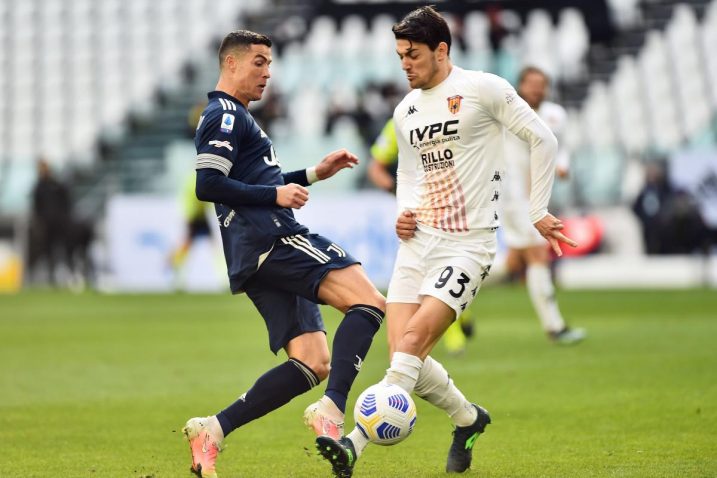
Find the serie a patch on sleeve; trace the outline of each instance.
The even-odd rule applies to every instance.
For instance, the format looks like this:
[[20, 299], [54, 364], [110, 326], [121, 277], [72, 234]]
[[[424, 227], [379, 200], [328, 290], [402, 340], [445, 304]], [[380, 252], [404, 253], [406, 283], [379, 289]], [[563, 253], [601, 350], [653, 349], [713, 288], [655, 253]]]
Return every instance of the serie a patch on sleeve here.
[[222, 117], [221, 128], [221, 132], [228, 133], [229, 133], [233, 130], [235, 119], [233, 115], [228, 113], [224, 113]]

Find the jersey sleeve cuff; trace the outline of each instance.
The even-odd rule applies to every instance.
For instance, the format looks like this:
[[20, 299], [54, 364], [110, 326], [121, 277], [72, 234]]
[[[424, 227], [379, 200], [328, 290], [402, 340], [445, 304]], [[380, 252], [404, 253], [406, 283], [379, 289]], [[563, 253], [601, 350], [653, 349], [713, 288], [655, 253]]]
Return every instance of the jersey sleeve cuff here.
[[531, 213], [530, 215], [531, 223], [534, 224], [538, 222], [542, 219], [548, 215], [548, 213], [547, 209], [543, 209], [535, 213]]
[[319, 179], [316, 172], [316, 167], [310, 167], [306, 169], [306, 174], [307, 180], [309, 184], [312, 184], [319, 181]]

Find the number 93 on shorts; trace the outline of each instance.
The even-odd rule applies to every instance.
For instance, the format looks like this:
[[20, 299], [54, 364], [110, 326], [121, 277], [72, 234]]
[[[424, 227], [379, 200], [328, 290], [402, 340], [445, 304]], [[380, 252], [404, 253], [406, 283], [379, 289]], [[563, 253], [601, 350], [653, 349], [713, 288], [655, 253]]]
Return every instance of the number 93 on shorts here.
[[434, 237], [425, 238], [418, 234], [410, 240], [402, 243], [399, 249], [393, 274], [387, 296], [387, 302], [420, 303], [422, 296], [428, 295], [437, 298], [455, 310], [457, 316], [470, 306], [477, 294], [484, 279], [488, 276], [496, 248], [495, 234], [487, 232], [485, 237], [481, 237], [477, 240], [466, 242]]

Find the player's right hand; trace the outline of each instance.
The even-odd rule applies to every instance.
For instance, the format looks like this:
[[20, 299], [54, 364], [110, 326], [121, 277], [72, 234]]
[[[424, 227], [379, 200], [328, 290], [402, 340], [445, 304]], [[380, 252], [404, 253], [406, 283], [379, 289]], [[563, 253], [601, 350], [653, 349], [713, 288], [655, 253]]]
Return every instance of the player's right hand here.
[[286, 185], [277, 187], [277, 193], [276, 204], [282, 207], [285, 207], [298, 209], [304, 206], [307, 202], [309, 198], [309, 191], [304, 187], [294, 183], [291, 183]]
[[396, 232], [400, 240], [407, 240], [411, 238], [415, 235], [415, 231], [417, 227], [416, 217], [415, 213], [409, 210], [404, 210], [398, 217], [396, 223]]
[[577, 243], [573, 240], [560, 232], [564, 227], [562, 222], [551, 214], [549, 213], [540, 220], [534, 224], [542, 236], [546, 239], [557, 256], [562, 256], [562, 252], [559, 243], [564, 243], [573, 247], [577, 247]]

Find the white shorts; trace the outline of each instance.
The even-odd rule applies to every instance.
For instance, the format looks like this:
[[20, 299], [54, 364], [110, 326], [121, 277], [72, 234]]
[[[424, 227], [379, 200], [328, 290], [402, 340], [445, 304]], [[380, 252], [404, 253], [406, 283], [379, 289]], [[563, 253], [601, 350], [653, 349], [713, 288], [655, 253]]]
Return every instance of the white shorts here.
[[471, 234], [469, 241], [466, 237], [452, 237], [428, 233], [419, 229], [413, 238], [400, 244], [387, 296], [387, 303], [421, 303], [423, 296], [427, 295], [437, 298], [452, 308], [458, 317], [472, 302], [489, 271], [496, 252], [496, 236], [494, 231], [483, 231]]
[[500, 223], [503, 230], [505, 241], [509, 248], [518, 249], [523, 249], [531, 247], [546, 245], [547, 241], [538, 231], [530, 221], [529, 212], [529, 206], [527, 202], [514, 201], [503, 205], [500, 218]]

